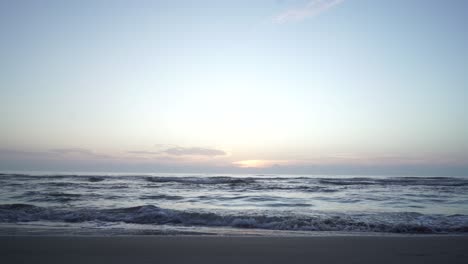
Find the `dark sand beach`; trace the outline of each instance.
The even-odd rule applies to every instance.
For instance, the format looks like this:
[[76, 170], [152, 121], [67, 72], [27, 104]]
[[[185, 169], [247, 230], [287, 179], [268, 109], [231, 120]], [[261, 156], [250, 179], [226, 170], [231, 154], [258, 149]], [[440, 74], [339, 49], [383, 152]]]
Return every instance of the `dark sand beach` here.
[[321, 263], [458, 263], [468, 263], [468, 236], [395, 236], [384, 237], [372, 236], [292, 237], [215, 237], [193, 236], [157, 236], [87, 237], [37, 237], [15, 236], [15, 237], [0, 237], [0, 263], [139, 263]]

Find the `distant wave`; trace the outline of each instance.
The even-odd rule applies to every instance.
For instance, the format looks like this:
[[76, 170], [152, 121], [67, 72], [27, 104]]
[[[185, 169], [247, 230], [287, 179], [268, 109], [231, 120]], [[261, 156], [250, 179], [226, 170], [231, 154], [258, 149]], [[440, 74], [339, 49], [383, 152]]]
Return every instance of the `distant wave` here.
[[265, 176], [245, 177], [215, 176], [158, 176], [136, 175], [123, 175], [119, 176], [109, 175], [98, 175], [58, 174], [42, 175], [20, 174], [0, 173], [0, 179], [13, 179], [17, 180], [40, 179], [47, 179], [54, 180], [67, 179], [76, 180], [81, 182], [98, 183], [108, 180], [116, 180], [120, 179], [133, 180], [144, 180], [155, 183], [170, 183], [191, 184], [208, 185], [225, 184], [236, 185], [261, 183], [263, 184], [267, 183], [300, 182], [306, 182], [309, 184], [314, 184], [334, 186], [372, 185], [415, 186], [451, 186], [455, 187], [460, 186], [468, 186], [468, 178], [454, 177], [358, 177], [324, 177], [312, 176], [290, 177], [279, 177]]
[[180, 183], [199, 184], [248, 184], [256, 182], [254, 178], [244, 178], [226, 177], [222, 176], [212, 177], [158, 177], [155, 176], [151, 177], [147, 177], [147, 180], [151, 182], [163, 183], [170, 182]]
[[3, 178], [10, 179], [8, 178], [13, 178], [19, 180], [24, 179], [22, 180], [35, 179], [56, 179], [54, 180], [61, 179], [78, 179], [91, 182], [100, 182], [105, 180], [106, 179], [113, 178], [113, 176], [97, 175], [79, 175], [69, 174], [71, 175], [66, 174], [62, 175], [63, 174], [38, 175], [24, 174], [14, 174], [0, 173], [0, 179]]
[[462, 215], [443, 216], [437, 215], [427, 215], [416, 213], [390, 213], [343, 215], [295, 216], [280, 216], [256, 214], [236, 215], [222, 215], [214, 213], [195, 212], [166, 209], [151, 205], [112, 209], [103, 209], [83, 208], [79, 209], [49, 208], [36, 206], [28, 204], [2, 204], [0, 208], [0, 222], [25, 222], [45, 220], [50, 221], [79, 222], [93, 221], [133, 223], [144, 224], [167, 224], [189, 226], [218, 226], [245, 228], [254, 228], [276, 230], [332, 231], [388, 232], [395, 233], [468, 233], [468, 216]]
[[171, 195], [167, 195], [161, 194], [159, 195], [144, 195], [140, 197], [140, 199], [157, 200], [180, 200], [185, 198], [181, 196]]
[[376, 178], [354, 177], [352, 178], [318, 178], [319, 183], [327, 185], [389, 185], [410, 186], [414, 185], [427, 186], [468, 186], [468, 179], [448, 177], [402, 177]]

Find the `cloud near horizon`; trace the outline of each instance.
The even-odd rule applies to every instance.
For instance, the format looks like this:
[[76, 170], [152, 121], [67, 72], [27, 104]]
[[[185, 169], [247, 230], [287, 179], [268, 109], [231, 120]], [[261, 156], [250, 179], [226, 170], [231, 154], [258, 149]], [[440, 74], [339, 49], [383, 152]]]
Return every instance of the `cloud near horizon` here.
[[158, 151], [139, 151], [141, 150], [133, 151], [126, 151], [131, 154], [150, 155], [157, 155], [164, 154], [172, 156], [206, 156], [210, 157], [219, 156], [224, 156], [228, 154], [225, 151], [217, 149], [211, 148], [193, 147], [189, 147], [171, 146], [171, 147]]
[[292, 8], [286, 10], [273, 18], [273, 21], [278, 24], [282, 24], [290, 22], [294, 22], [301, 21], [307, 18], [316, 16], [344, 2], [344, 0], [312, 0], [307, 2], [304, 6]]
[[36, 151], [5, 149], [0, 148], [0, 170], [67, 171], [93, 171], [148, 172], [176, 172], [193, 173], [197, 172], [226, 173], [264, 173], [307, 174], [348, 174], [363, 175], [367, 174], [382, 175], [418, 175], [433, 176], [468, 175], [468, 166], [466, 156], [454, 157], [449, 156], [419, 157], [401, 157], [395, 156], [363, 157], [348, 155], [339, 155], [303, 160], [244, 160], [232, 161], [232, 156], [215, 160], [203, 158], [212, 155], [224, 153], [224, 151], [206, 148], [194, 148], [173, 147], [163, 150], [173, 154], [161, 154], [157, 151], [133, 151], [134, 154], [157, 154], [153, 156], [130, 156], [108, 155], [90, 150], [70, 148]]
[[208, 148], [192, 147], [188, 148], [180, 147], [172, 147], [161, 152], [169, 155], [182, 156], [188, 155], [186, 156], [223, 156], [227, 153], [221, 150]]
[[89, 155], [94, 154], [92, 150], [87, 149], [83, 148], [62, 148], [58, 149], [51, 149], [50, 152], [60, 154], [80, 154]]

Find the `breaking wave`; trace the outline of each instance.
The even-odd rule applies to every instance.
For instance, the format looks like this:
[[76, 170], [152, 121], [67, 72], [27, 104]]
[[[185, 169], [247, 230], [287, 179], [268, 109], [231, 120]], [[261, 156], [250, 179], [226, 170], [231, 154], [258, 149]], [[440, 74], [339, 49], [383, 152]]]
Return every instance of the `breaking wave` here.
[[10, 223], [51, 221], [57, 225], [74, 222], [79, 226], [95, 223], [99, 226], [127, 223], [131, 226], [140, 224], [158, 228], [162, 225], [191, 227], [251, 228], [273, 230], [392, 232], [397, 233], [468, 233], [468, 177], [400, 177], [378, 176], [305, 176], [277, 175], [211, 175], [183, 174], [63, 174], [22, 174], [0, 173], [0, 219], [0, 223]]
[[190, 226], [249, 228], [276, 230], [327, 231], [389, 232], [394, 233], [468, 233], [468, 216], [462, 215], [443, 216], [439, 215], [427, 215], [409, 212], [399, 213], [392, 213], [337, 214], [324, 214], [313, 216], [289, 216], [254, 214], [239, 215], [233, 214], [222, 215], [210, 212], [197, 212], [166, 209], [151, 205], [111, 209], [104, 209], [82, 208], [73, 210], [61, 208], [53, 208], [41, 207], [28, 204], [2, 204], [0, 208], [0, 222], [9, 222], [52, 221], [75, 222], [97, 221], [160, 225], [164, 224]]

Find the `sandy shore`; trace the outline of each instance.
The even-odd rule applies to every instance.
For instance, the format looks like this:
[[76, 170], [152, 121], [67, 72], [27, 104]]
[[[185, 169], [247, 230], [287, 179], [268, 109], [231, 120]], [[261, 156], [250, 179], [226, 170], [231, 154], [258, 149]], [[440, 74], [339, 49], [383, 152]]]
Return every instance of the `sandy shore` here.
[[176, 236], [105, 237], [18, 237], [0, 237], [0, 263], [140, 263], [289, 263], [431, 263], [468, 263], [468, 236], [363, 237], [353, 236], [345, 237], [228, 237]]

